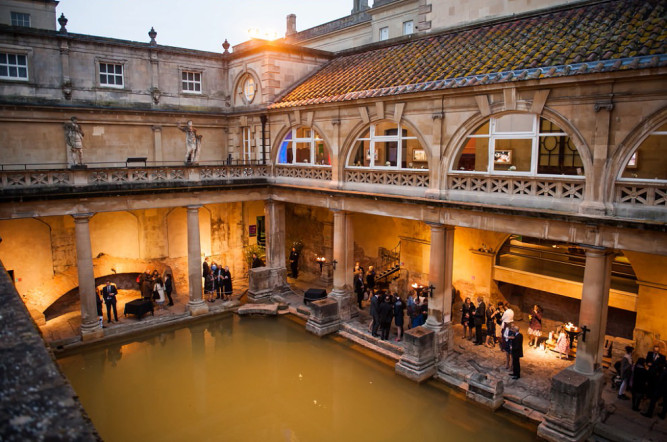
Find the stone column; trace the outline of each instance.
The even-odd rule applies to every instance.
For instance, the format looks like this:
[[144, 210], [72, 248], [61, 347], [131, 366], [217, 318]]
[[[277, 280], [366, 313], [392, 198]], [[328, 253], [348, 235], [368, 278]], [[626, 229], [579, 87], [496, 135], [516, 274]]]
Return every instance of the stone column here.
[[189, 290], [189, 301], [187, 305], [188, 310], [192, 316], [197, 316], [208, 312], [208, 308], [202, 298], [202, 271], [201, 250], [199, 226], [199, 211], [200, 205], [187, 206], [187, 230], [188, 252], [188, 268]]
[[601, 406], [601, 394], [604, 382], [601, 365], [607, 317], [611, 270], [611, 251], [604, 248], [588, 246], [586, 250], [586, 261], [580, 310], [579, 327], [586, 330], [586, 336], [580, 335], [578, 339], [575, 365], [560, 372], [552, 379], [550, 408], [538, 428], [538, 436], [551, 441], [585, 441], [592, 434], [593, 426], [600, 416]]
[[339, 305], [339, 313], [342, 321], [350, 320], [353, 316], [359, 315], [352, 299], [353, 294], [351, 288], [352, 275], [354, 263], [353, 260], [353, 229], [351, 217], [346, 212], [338, 210], [333, 210], [334, 219], [333, 258], [336, 263], [336, 268], [334, 269], [333, 288], [330, 296], [337, 301]]
[[265, 204], [265, 215], [267, 234], [267, 244], [266, 249], [267, 267], [279, 269], [285, 267], [285, 203], [268, 200]]
[[587, 331], [585, 337], [581, 334], [577, 341], [577, 348], [575, 370], [580, 373], [588, 375], [592, 374], [599, 368], [602, 361], [602, 356], [607, 320], [608, 304], [610, 284], [612, 251], [604, 248], [589, 247], [585, 249], [586, 259], [579, 319], [579, 327], [586, 327]]
[[451, 332], [452, 273], [453, 267], [454, 228], [436, 223], [428, 223], [431, 228], [430, 263], [429, 270], [429, 283], [434, 287], [433, 296], [429, 301], [429, 311], [425, 327], [435, 332], [435, 353], [438, 360], [450, 346]]
[[104, 335], [99, 322], [99, 318], [97, 314], [95, 278], [92, 257], [92, 250], [89, 231], [89, 221], [93, 214], [91, 213], [73, 215], [75, 223], [75, 234], [76, 244], [78, 277], [81, 311], [81, 332], [83, 341], [100, 338]]
[[153, 160], [157, 162], [163, 161], [162, 142], [162, 126], [157, 125], [153, 125], [152, 128], [153, 133], [154, 145]]

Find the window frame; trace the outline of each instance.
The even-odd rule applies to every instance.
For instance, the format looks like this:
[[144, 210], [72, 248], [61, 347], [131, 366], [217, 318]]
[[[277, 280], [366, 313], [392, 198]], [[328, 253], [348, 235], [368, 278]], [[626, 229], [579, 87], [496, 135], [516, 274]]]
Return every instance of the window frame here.
[[[96, 66], [96, 83], [99, 88], [104, 88], [120, 90], [127, 88], [126, 74], [126, 64], [127, 64], [125, 60], [100, 59], [95, 60]], [[122, 70], [121, 76], [123, 84], [119, 85], [115, 84], [102, 83], [100, 77], [103, 73], [101, 71], [101, 66], [102, 64], [106, 65], [121, 66]], [[118, 74], [115, 72], [110, 74], [117, 78]], [[109, 73], [105, 72], [104, 75], [110, 75]]]
[[[31, 17], [30, 13], [15, 11], [10, 11], [10, 22], [12, 26], [21, 27], [25, 27], [29, 28], [33, 26], [31, 26]], [[25, 20], [27, 17], [27, 25]], [[21, 24], [18, 24], [20, 20]]]
[[[331, 151], [318, 131], [314, 127], [304, 126], [294, 126], [282, 137], [275, 163], [278, 166], [322, 167], [332, 167], [331, 164], [319, 164], [315, 163], [316, 155], [315, 149], [318, 142], [322, 143], [331, 163]], [[309, 163], [297, 162], [297, 144], [307, 144], [309, 145]], [[292, 150], [292, 162], [280, 162], [279, 159], [283, 148]], [[309, 137], [297, 137], [297, 133], [299, 129], [305, 129], [311, 132]], [[286, 137], [291, 134], [291, 139], [286, 141]]]
[[[19, 82], [30, 82], [30, 55], [29, 51], [25, 51], [7, 50], [0, 47], [0, 54], [3, 54], [7, 56], [7, 63], [3, 65], [7, 66], [8, 74], [11, 67], [16, 67], [18, 72], [20, 68], [25, 68], [26, 72], [25, 77], [18, 76], [14, 77], [9, 75], [5, 76], [0, 76], [0, 80], [4, 81]], [[13, 64], [9, 63], [9, 55], [13, 55], [17, 57], [25, 57], [25, 65]]]
[[[407, 20], [402, 23], [402, 27], [403, 35], [410, 35], [414, 34], [414, 20]], [[406, 25], [408, 25], [409, 23], [410, 28], [410, 32], [406, 32]]]
[[242, 156], [244, 162], [252, 161], [252, 147], [251, 142], [252, 138], [251, 135], [250, 126], [244, 126], [241, 128], [242, 134]]
[[[543, 115], [528, 113], [514, 112], [490, 117], [476, 127], [479, 128], [488, 122], [488, 134], [468, 134], [454, 156], [450, 165], [448, 173], [453, 174], [465, 174], [507, 176], [511, 176], [561, 178], [565, 177], [577, 179], [584, 179], [584, 164], [582, 159], [581, 175], [550, 174], [538, 173], [540, 154], [540, 138], [550, 136], [563, 136], [568, 137], [572, 140], [571, 136], [558, 125], [560, 132], [540, 132], [540, 119], [544, 119], [554, 123]], [[497, 150], [505, 150], [496, 148], [496, 140], [531, 140], [531, 159], [529, 171], [509, 170], [495, 170], [494, 165], [494, 155]], [[488, 139], [487, 152], [487, 167], [486, 171], [464, 170], [459, 170], [455, 168], [460, 157], [459, 152], [464, 149], [467, 142], [471, 138]], [[512, 132], [497, 132], [496, 128], [499, 119], [509, 115], [530, 115], [532, 119], [532, 129], [528, 130]], [[581, 157], [577, 148], [577, 154]]]
[[[195, 95], [203, 95], [203, 70], [183, 67], [179, 69], [179, 77], [180, 91], [182, 94]], [[184, 88], [185, 83], [195, 85], [193, 86], [199, 85], [199, 90], [192, 90]], [[184, 74], [186, 75], [193, 74], [193, 76], [199, 76], [199, 80], [193, 79], [195, 80], [183, 79]]]
[[[379, 41], [385, 41], [389, 39], [389, 26], [379, 27]], [[386, 34], [383, 39], [383, 32], [386, 33]]]
[[[633, 150], [630, 157], [625, 158], [616, 176], [616, 182], [640, 182], [649, 184], [650, 183], [663, 183], [667, 182], [667, 179], [663, 179], [635, 177], [623, 177], [623, 173], [627, 170], [629, 159], [634, 155], [638, 153], [643, 143], [647, 141], [649, 137], [654, 136], [663, 136], [667, 138], [667, 130], [659, 130], [659, 128], [651, 132], [639, 142]], [[642, 157], [639, 157], [638, 161], [642, 161]]]
[[[355, 138], [345, 160], [344, 169], [367, 170], [390, 170], [413, 171], [428, 171], [428, 157], [426, 162], [427, 168], [402, 167], [403, 159], [403, 144], [404, 140], [416, 140], [419, 144], [419, 149], [427, 150], [422, 144], [417, 136], [407, 135], [409, 129], [405, 126], [388, 120], [384, 120], [372, 123], [371, 122], [370, 127], [364, 128], [359, 137]], [[378, 165], [375, 164], [375, 146], [376, 142], [385, 143], [396, 143], [396, 166]], [[358, 141], [369, 141], [368, 153], [369, 157], [369, 165], [365, 166], [349, 165], [351, 157], [356, 151]], [[378, 124], [387, 123], [395, 124], [396, 135], [376, 135], [376, 129]], [[406, 164], [414, 162], [409, 157], [405, 159]], [[368, 137], [363, 136], [368, 129]], [[404, 129], [406, 132], [406, 136], [402, 135]], [[365, 151], [362, 155], [366, 155]]]

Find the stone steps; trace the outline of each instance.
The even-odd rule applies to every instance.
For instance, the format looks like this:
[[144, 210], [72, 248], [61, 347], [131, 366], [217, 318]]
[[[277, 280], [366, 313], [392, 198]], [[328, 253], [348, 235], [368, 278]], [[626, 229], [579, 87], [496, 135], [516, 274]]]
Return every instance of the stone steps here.
[[390, 358], [396, 361], [400, 359], [403, 354], [403, 348], [393, 344], [388, 341], [384, 341], [354, 327], [349, 324], [343, 323], [339, 332], [339, 335], [367, 348]]

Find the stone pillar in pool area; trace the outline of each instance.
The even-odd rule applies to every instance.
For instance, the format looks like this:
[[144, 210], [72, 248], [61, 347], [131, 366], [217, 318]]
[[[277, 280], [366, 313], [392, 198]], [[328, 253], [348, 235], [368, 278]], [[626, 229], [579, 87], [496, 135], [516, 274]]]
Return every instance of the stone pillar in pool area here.
[[354, 240], [352, 219], [347, 212], [335, 209], [332, 209], [334, 218], [333, 247], [333, 258], [335, 262], [333, 289], [330, 294], [331, 298], [337, 301], [339, 305], [339, 313], [341, 321], [347, 321], [359, 314], [352, 298], [353, 294], [351, 284], [353, 278], [352, 274], [354, 266], [353, 249]]
[[187, 233], [188, 255], [189, 300], [186, 307], [192, 316], [196, 316], [204, 314], [208, 312], [208, 308], [202, 297], [202, 268], [201, 249], [199, 225], [199, 211], [200, 205], [192, 205], [186, 207], [187, 213]]
[[92, 250], [89, 229], [89, 221], [93, 214], [91, 213], [73, 215], [75, 226], [75, 233], [79, 290], [81, 310], [81, 334], [84, 341], [103, 337], [103, 331], [97, 314], [96, 293], [94, 270], [92, 258]]
[[266, 200], [264, 209], [266, 224], [266, 267], [251, 269], [249, 273], [249, 281], [248, 298], [249, 302], [256, 303], [270, 302], [271, 295], [284, 293], [290, 290], [286, 277], [287, 273], [285, 265], [286, 246], [285, 241], [285, 203], [271, 200]]
[[432, 296], [429, 300], [428, 318], [424, 326], [435, 333], [434, 341], [436, 358], [440, 360], [451, 346], [452, 335], [451, 330], [452, 273], [453, 269], [454, 227], [435, 223], [428, 223], [431, 229], [430, 259], [429, 274], [429, 283], [434, 287]]
[[607, 320], [608, 305], [613, 251], [605, 248], [590, 246], [585, 246], [586, 260], [578, 326], [583, 330], [577, 340], [576, 364], [558, 373], [552, 380], [550, 408], [538, 429], [538, 435], [550, 441], [579, 441], [586, 440], [592, 432], [594, 423], [599, 419], [602, 407], [601, 394], [604, 382], [601, 366]]
[[435, 335], [433, 331], [421, 326], [406, 331], [404, 334], [404, 352], [399, 361], [395, 366], [395, 372], [400, 375], [417, 382], [422, 382], [433, 376], [436, 372], [435, 344], [434, 346]]

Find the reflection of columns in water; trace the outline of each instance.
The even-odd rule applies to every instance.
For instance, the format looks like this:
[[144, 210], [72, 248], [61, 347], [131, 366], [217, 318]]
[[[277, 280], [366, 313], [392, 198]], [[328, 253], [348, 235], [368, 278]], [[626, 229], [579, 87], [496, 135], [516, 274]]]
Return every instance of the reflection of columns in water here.
[[612, 251], [608, 249], [588, 246], [585, 248], [586, 258], [578, 327], [587, 327], [585, 339], [580, 334], [577, 343], [575, 370], [584, 374], [592, 374], [600, 367], [602, 356], [607, 321], [608, 303], [611, 273]]
[[192, 356], [191, 360], [192, 368], [192, 379], [193, 383], [195, 407], [198, 414], [202, 415], [211, 411], [207, 409], [207, 388], [206, 369], [205, 340], [205, 334], [206, 324], [196, 324], [189, 327], [191, 338], [191, 342]]
[[202, 276], [201, 253], [201, 248], [199, 226], [199, 205], [187, 206], [187, 234], [188, 256], [189, 301], [187, 305], [188, 310], [194, 315], [205, 313], [208, 310], [202, 298]]
[[79, 290], [81, 309], [81, 331], [83, 339], [101, 337], [103, 333], [99, 323], [97, 313], [94, 271], [92, 257], [92, 250], [89, 229], [89, 221], [92, 215], [92, 213], [73, 215], [75, 223], [75, 231]]
[[352, 284], [354, 262], [353, 257], [353, 252], [354, 238], [352, 220], [348, 213], [340, 210], [332, 210], [334, 218], [333, 245], [333, 258], [336, 262], [336, 267], [334, 273], [333, 289], [330, 295], [338, 302], [340, 316], [342, 320], [348, 320], [359, 313], [352, 299], [351, 282]]
[[266, 265], [271, 268], [285, 268], [285, 204], [281, 202], [277, 202], [269, 199], [265, 204], [265, 216], [267, 231], [267, 237], [266, 256], [267, 260]]

